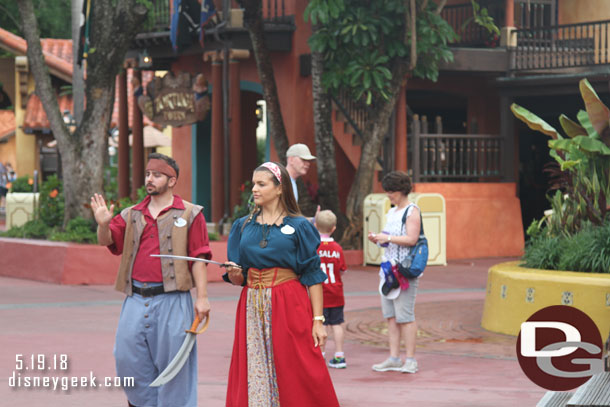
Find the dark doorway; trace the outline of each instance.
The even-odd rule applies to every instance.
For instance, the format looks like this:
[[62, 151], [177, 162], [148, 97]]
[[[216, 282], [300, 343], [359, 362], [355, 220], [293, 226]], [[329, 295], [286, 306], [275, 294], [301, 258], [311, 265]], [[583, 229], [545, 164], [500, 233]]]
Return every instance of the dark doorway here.
[[[542, 133], [529, 129], [527, 125], [517, 120], [516, 129], [519, 145], [519, 175], [518, 194], [521, 202], [523, 227], [526, 231], [533, 220], [540, 220], [544, 215], [544, 211], [551, 208], [547, 197], [549, 190], [549, 178], [544, 168], [555, 161], [549, 154], [548, 142], [550, 137]], [[516, 103], [536, 114], [564, 135], [558, 117], [563, 113], [576, 122], [577, 111], [584, 108], [582, 100], [578, 95], [549, 95], [538, 97], [517, 98]]]

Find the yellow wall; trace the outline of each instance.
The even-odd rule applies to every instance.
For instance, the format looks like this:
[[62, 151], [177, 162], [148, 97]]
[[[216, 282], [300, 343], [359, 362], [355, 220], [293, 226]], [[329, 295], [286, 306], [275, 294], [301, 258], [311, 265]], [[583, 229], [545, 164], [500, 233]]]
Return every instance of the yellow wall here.
[[559, 24], [569, 24], [573, 23], [606, 20], [610, 19], [610, 1], [606, 0], [560, 0], [558, 7], [558, 19]]
[[[4, 58], [0, 58], [0, 82], [2, 82], [3, 88], [10, 98], [14, 106], [15, 102], [15, 76], [14, 57], [8, 57]], [[14, 169], [15, 168], [16, 160], [16, 140], [14, 136], [5, 143], [0, 143], [0, 162], [5, 163], [10, 162]]]
[[532, 314], [546, 307], [556, 305], [566, 305], [574, 307], [586, 313], [595, 323], [600, 331], [601, 337], [605, 339], [610, 329], [610, 307], [608, 303], [608, 294], [610, 290], [610, 274], [557, 271], [523, 268], [519, 266], [519, 261], [498, 264], [490, 268], [488, 275], [486, 297], [482, 319], [482, 327], [491, 331], [515, 336], [519, 334], [521, 323], [525, 322]]
[[[172, 149], [171, 144], [170, 146], [164, 147], [158, 147], [156, 148], [156, 152], [163, 154], [164, 154], [171, 157], [172, 155]], [[163, 134], [168, 137], [171, 141], [172, 137], [172, 127], [170, 126], [166, 126], [163, 130]]]
[[[22, 93], [16, 90], [14, 103], [15, 107], [15, 115], [17, 128], [15, 134], [17, 159], [15, 170], [19, 176], [28, 175], [33, 175], [38, 157], [36, 143], [36, 136], [24, 133], [22, 127], [25, 116], [25, 110], [22, 106]], [[28, 94], [34, 92], [35, 87], [33, 77], [28, 73], [20, 72], [16, 68], [15, 75], [15, 87], [19, 90], [20, 75], [28, 75]]]
[[15, 169], [16, 161], [16, 140], [14, 136], [5, 143], [0, 143], [0, 160], [3, 164], [10, 163]]

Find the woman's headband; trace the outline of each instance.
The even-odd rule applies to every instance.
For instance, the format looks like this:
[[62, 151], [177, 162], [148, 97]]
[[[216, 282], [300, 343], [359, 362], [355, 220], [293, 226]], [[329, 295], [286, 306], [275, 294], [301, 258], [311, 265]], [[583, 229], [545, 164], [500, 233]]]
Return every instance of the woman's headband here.
[[261, 166], [266, 168], [271, 171], [276, 178], [279, 182], [280, 184], [282, 183], [281, 176], [281, 171], [278, 165], [272, 162], [266, 162], [261, 165]]
[[146, 171], [155, 171], [165, 175], [169, 177], [176, 177], [177, 179], [177, 174], [173, 167], [171, 167], [168, 163], [161, 159], [154, 158], [149, 160], [146, 167]]

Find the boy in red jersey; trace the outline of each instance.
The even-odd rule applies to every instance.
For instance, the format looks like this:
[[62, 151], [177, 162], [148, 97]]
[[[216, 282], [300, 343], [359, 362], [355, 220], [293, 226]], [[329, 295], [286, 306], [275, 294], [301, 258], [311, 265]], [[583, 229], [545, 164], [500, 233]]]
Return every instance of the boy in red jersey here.
[[340, 245], [333, 240], [330, 236], [336, 228], [337, 219], [334, 213], [328, 209], [317, 213], [315, 220], [315, 224], [320, 234], [321, 239], [321, 243], [318, 249], [318, 253], [321, 261], [321, 269], [328, 276], [323, 285], [323, 302], [324, 306], [323, 313], [325, 320], [323, 325], [332, 327], [334, 341], [335, 343], [335, 357], [328, 362], [329, 367], [336, 368], [345, 368], [346, 364], [343, 350], [344, 334], [344, 314], [343, 309], [345, 304], [343, 290], [343, 286], [341, 275], [346, 269], [346, 265], [343, 251]]

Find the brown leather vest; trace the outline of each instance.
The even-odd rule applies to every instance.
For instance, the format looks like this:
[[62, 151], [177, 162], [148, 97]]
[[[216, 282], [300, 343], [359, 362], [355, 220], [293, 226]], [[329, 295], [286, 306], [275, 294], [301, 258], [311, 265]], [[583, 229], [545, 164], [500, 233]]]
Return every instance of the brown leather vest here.
[[[188, 232], [193, 221], [203, 208], [183, 200], [185, 209], [171, 209], [157, 217], [157, 221], [159, 236], [160, 254], [169, 254], [187, 256]], [[146, 223], [142, 212], [129, 207], [120, 212], [126, 224], [122, 257], [115, 284], [115, 289], [128, 295], [132, 295], [132, 288], [131, 279], [135, 258], [138, 251], [142, 234]], [[160, 259], [162, 268], [164, 291], [188, 291], [195, 285], [186, 260]]]

